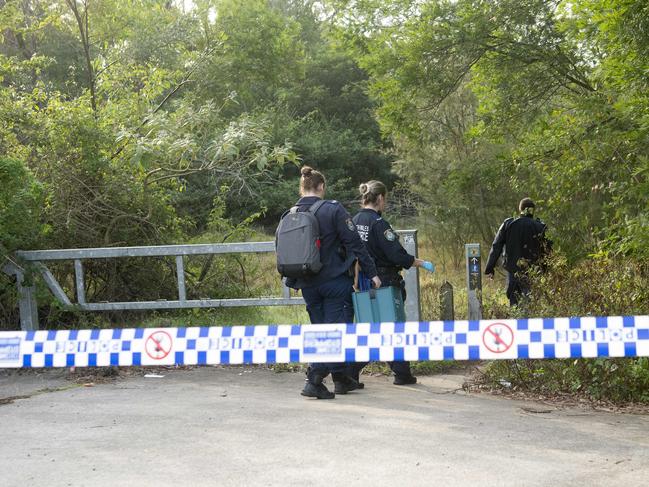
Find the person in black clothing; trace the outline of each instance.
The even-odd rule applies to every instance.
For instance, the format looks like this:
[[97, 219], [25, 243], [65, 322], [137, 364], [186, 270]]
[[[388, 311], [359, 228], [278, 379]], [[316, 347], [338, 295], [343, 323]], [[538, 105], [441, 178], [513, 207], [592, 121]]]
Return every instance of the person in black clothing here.
[[[434, 268], [432, 263], [416, 258], [408, 253], [399, 242], [399, 238], [390, 225], [381, 214], [385, 207], [387, 195], [387, 188], [382, 182], [373, 180], [360, 185], [359, 189], [362, 209], [354, 216], [353, 221], [359, 234], [375, 264], [382, 286], [393, 286], [400, 289], [404, 302], [406, 298], [405, 283], [400, 273], [401, 269], [408, 269], [413, 266], [421, 267], [433, 272]], [[418, 380], [411, 373], [409, 362], [404, 361], [388, 363], [395, 375], [394, 384], [399, 385], [414, 384]], [[354, 379], [358, 381], [361, 369], [367, 364], [359, 363], [354, 366]]]
[[[350, 269], [358, 258], [364, 272], [371, 278], [374, 286], [380, 287], [381, 282], [377, 275], [376, 266], [368, 254], [359, 237], [349, 214], [341, 204], [334, 200], [325, 200], [315, 214], [320, 229], [320, 260], [323, 268], [313, 276], [286, 281], [288, 286], [300, 290], [305, 301], [310, 320], [314, 324], [337, 323], [349, 323], [353, 321], [353, 279], [350, 273]], [[358, 383], [350, 377], [351, 363], [311, 363], [307, 372], [306, 383], [301, 395], [321, 399], [331, 399], [335, 397], [335, 393], [344, 394], [358, 388]], [[324, 199], [326, 188], [326, 181], [321, 173], [307, 166], [301, 168], [300, 191], [301, 197], [296, 204], [297, 211], [306, 211], [315, 203]], [[330, 373], [333, 377], [335, 392], [331, 393], [323, 383], [323, 379]]]
[[547, 226], [540, 220], [534, 218], [535, 203], [529, 198], [525, 198], [520, 201], [519, 207], [520, 215], [517, 219], [511, 218], [506, 219], [500, 227], [493, 242], [484, 273], [493, 279], [495, 266], [504, 249], [504, 266], [508, 273], [507, 294], [511, 306], [517, 305], [523, 297], [528, 297], [531, 291], [529, 280], [526, 273], [529, 268], [538, 264], [542, 257], [551, 250], [551, 241], [546, 238], [545, 234]]

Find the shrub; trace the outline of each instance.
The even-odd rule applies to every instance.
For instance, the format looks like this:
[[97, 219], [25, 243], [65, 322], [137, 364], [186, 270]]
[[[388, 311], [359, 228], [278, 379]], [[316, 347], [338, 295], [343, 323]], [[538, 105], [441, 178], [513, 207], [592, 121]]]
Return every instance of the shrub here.
[[[560, 256], [554, 258], [546, 272], [533, 276], [532, 297], [525, 307], [510, 309], [510, 316], [546, 317], [640, 315], [649, 313], [649, 264], [625, 259], [594, 259], [571, 266]], [[496, 361], [488, 364], [485, 379], [496, 386], [508, 382], [515, 389], [544, 394], [567, 393], [584, 395], [591, 399], [618, 402], [630, 401], [649, 402], [649, 358], [641, 358], [533, 360]], [[502, 317], [503, 307], [486, 308], [487, 316]]]
[[[32, 174], [21, 161], [15, 159], [0, 157], [0, 221], [0, 269], [4, 266], [6, 259], [13, 250], [33, 248], [38, 245], [46, 228], [40, 223], [40, 210], [43, 200], [43, 194], [41, 186]], [[6, 324], [18, 322], [17, 301], [14, 282], [11, 278], [0, 271], [0, 328]]]
[[32, 174], [21, 161], [0, 157], [0, 186], [2, 190], [0, 194], [0, 248], [4, 253], [20, 249], [31, 248], [38, 243], [43, 231], [43, 227], [40, 223], [40, 210], [42, 203], [42, 191], [41, 187]]

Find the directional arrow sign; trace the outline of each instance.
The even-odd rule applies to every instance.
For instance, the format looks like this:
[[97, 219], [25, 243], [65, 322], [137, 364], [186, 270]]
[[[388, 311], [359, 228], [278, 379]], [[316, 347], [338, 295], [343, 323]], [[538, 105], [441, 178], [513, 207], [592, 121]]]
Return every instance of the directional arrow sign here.
[[480, 244], [466, 244], [465, 249], [467, 273], [467, 281], [469, 316], [469, 320], [477, 320], [481, 319], [481, 304], [480, 300], [482, 285], [481, 281], [480, 268], [481, 259], [480, 258]]

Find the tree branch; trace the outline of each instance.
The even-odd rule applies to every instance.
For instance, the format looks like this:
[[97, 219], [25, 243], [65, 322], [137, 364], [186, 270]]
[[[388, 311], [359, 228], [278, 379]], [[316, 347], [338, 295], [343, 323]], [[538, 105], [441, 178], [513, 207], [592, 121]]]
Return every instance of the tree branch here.
[[66, 0], [67, 4], [73, 13], [76, 19], [83, 48], [85, 57], [88, 85], [91, 95], [91, 105], [96, 119], [97, 116], [97, 111], [96, 88], [95, 84], [96, 80], [92, 65], [92, 61], [90, 55], [89, 32], [88, 11], [88, 5], [87, 0], [82, 0], [82, 4], [84, 8], [83, 16], [79, 11], [76, 0]]

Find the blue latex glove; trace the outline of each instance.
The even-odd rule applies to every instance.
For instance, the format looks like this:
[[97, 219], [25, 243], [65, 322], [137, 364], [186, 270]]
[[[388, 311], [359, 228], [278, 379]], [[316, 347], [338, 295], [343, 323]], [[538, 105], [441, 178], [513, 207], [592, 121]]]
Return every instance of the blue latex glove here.
[[428, 261], [424, 261], [423, 265], [422, 263], [422, 268], [432, 273], [435, 272], [435, 266], [432, 262]]

